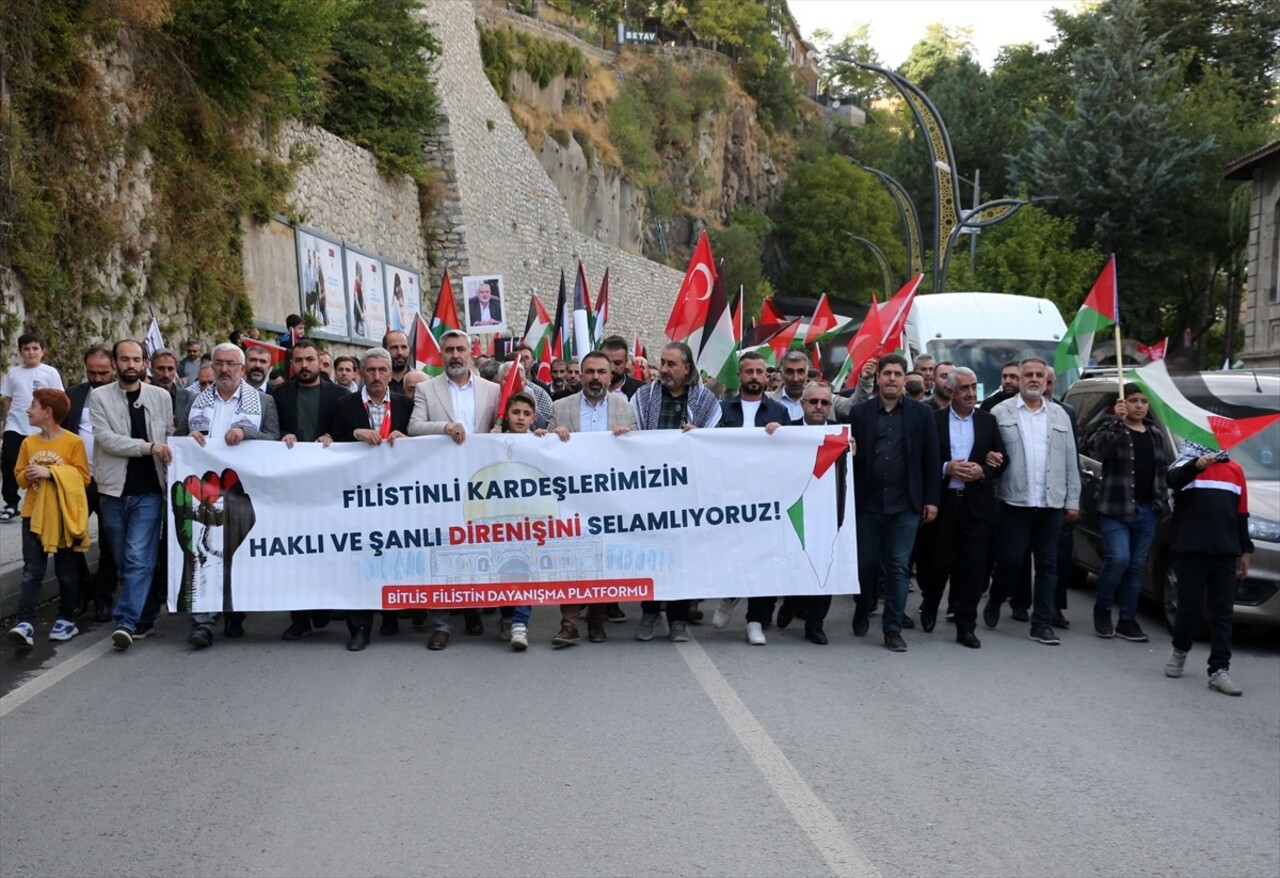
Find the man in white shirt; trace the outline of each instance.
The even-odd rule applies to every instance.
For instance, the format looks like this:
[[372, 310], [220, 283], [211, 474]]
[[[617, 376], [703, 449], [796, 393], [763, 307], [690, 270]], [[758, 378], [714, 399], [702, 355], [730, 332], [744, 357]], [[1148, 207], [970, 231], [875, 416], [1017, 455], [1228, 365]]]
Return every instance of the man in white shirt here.
[[1030, 638], [1048, 646], [1061, 643], [1050, 625], [1055, 614], [1058, 571], [1058, 542], [1063, 523], [1078, 519], [1081, 486], [1071, 418], [1045, 394], [1048, 366], [1041, 358], [1031, 357], [1020, 362], [1020, 394], [992, 408], [1009, 463], [996, 491], [1000, 502], [999, 524], [1001, 542], [988, 602], [983, 611], [984, 622], [993, 629], [999, 622], [1001, 605], [1013, 593], [1026, 551], [1030, 549], [1035, 558], [1034, 609], [1031, 619]]
[[26, 412], [32, 403], [34, 391], [43, 388], [63, 390], [63, 383], [57, 370], [41, 361], [46, 350], [44, 340], [33, 332], [19, 335], [18, 344], [22, 364], [7, 371], [0, 385], [0, 417], [3, 421], [3, 440], [0, 446], [0, 488], [3, 498], [3, 506], [0, 510], [0, 521], [16, 521], [18, 517], [19, 488], [15, 473], [20, 447], [27, 436], [38, 431], [32, 428]]
[[768, 393], [769, 397], [779, 402], [786, 407], [789, 416], [788, 420], [792, 422], [803, 419], [804, 415], [802, 399], [808, 381], [809, 359], [803, 351], [789, 351], [783, 356], [780, 370], [783, 378], [783, 386], [776, 391]]
[[[415, 391], [413, 412], [408, 427], [409, 436], [445, 435], [460, 445], [470, 433], [489, 432], [493, 426], [501, 390], [498, 384], [476, 376], [472, 372], [470, 336], [460, 330], [448, 330], [439, 340], [446, 373], [420, 383]], [[451, 631], [451, 623], [447, 612], [433, 610], [428, 612], [428, 619], [433, 629], [428, 641], [428, 650], [442, 650], [447, 648]], [[480, 635], [485, 630], [478, 610], [465, 610], [464, 615], [467, 634]]]

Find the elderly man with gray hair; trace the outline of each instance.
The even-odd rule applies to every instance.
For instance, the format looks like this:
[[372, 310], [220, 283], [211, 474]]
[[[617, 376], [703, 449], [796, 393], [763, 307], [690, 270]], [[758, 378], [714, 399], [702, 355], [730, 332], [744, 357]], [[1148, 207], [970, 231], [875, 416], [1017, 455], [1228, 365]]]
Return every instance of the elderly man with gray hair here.
[[[950, 580], [950, 603], [954, 608], [957, 642], [973, 650], [982, 646], [975, 634], [977, 610], [984, 587], [990, 536], [997, 517], [996, 484], [1005, 466], [1005, 448], [994, 415], [977, 409], [977, 376], [971, 369], [953, 366], [945, 373], [950, 404], [933, 412], [940, 442], [937, 476], [943, 483], [938, 518], [919, 529], [917, 548], [918, 577], [922, 593], [920, 613], [922, 630], [930, 633], [935, 626], [943, 592]], [[935, 395], [942, 386], [935, 384]]]
[[[188, 406], [176, 409], [175, 436], [189, 436], [202, 446], [210, 444], [235, 447], [245, 441], [280, 439], [278, 416], [274, 400], [265, 393], [252, 387], [244, 378], [245, 353], [238, 345], [223, 342], [215, 347], [210, 358], [215, 374], [214, 384], [194, 395]], [[187, 642], [197, 650], [213, 645], [213, 632], [219, 613], [192, 613], [192, 630]], [[245, 613], [227, 611], [223, 634], [229, 638], [242, 638]], [[224, 538], [235, 540], [244, 536], [224, 530]], [[186, 513], [175, 508], [175, 519]], [[229, 560], [224, 572], [230, 576]]]

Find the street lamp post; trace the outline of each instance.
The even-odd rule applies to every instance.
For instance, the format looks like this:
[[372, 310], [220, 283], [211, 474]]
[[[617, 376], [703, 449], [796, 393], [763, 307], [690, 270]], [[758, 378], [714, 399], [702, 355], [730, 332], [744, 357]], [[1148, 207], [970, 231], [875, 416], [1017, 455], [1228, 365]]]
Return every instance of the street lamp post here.
[[881, 270], [884, 293], [886, 298], [890, 296], [895, 288], [891, 266], [886, 254], [875, 244], [869, 240], [858, 236], [847, 230], [843, 233], [855, 241], [863, 244], [871, 251]]

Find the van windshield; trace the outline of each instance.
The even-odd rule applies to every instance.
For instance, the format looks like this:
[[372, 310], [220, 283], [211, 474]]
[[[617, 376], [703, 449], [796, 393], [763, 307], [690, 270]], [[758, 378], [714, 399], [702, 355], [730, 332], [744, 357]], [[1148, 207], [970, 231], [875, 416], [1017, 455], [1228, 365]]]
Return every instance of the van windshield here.
[[[1020, 360], [1029, 356], [1038, 356], [1052, 366], [1058, 342], [1051, 340], [969, 339], [948, 340], [937, 339], [927, 341], [927, 352], [934, 357], [935, 362], [950, 361], [973, 370], [977, 376], [979, 401], [999, 391], [1001, 386], [1000, 374], [1004, 363], [1011, 360]], [[1060, 397], [1065, 388], [1055, 387], [1056, 394]]]

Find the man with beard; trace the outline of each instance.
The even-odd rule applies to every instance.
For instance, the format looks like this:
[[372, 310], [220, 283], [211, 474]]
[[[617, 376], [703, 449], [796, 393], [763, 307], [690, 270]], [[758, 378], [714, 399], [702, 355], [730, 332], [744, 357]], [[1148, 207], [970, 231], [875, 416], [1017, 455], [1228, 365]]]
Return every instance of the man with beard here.
[[[639, 430], [678, 429], [686, 432], [691, 429], [715, 427], [723, 414], [717, 398], [698, 382], [693, 353], [686, 343], [671, 343], [664, 347], [661, 356], [658, 382], [646, 385], [636, 392], [631, 401]], [[687, 599], [665, 601], [669, 630], [668, 639], [673, 642], [688, 642], [687, 626], [691, 601]], [[646, 601], [641, 604], [642, 616], [635, 636], [638, 641], [650, 641], [654, 636], [661, 605], [655, 601]]]
[[1001, 388], [984, 399], [980, 407], [983, 411], [990, 411], [997, 405], [1018, 395], [1020, 379], [1020, 365], [1018, 360], [1011, 360], [1003, 364], [1001, 372]]
[[951, 405], [952, 397], [948, 377], [956, 367], [951, 361], [944, 361], [936, 364], [934, 371], [934, 379], [933, 392], [929, 399], [936, 410], [945, 410]]
[[780, 369], [783, 384], [780, 390], [767, 394], [784, 406], [788, 414], [788, 421], [794, 421], [803, 417], [802, 400], [805, 388], [809, 381], [808, 377], [809, 361], [808, 356], [802, 351], [789, 351], [783, 356]]
[[270, 388], [271, 358], [270, 352], [264, 348], [256, 346], [250, 346], [246, 352], [245, 380], [253, 389], [268, 393]]
[[571, 393], [575, 393], [581, 390], [581, 380], [580, 363], [576, 360], [569, 360], [566, 364], [566, 389]]
[[611, 379], [609, 391], [621, 393], [629, 400], [634, 396], [635, 392], [644, 386], [644, 382], [637, 379], [628, 372], [628, 345], [625, 339], [617, 335], [613, 335], [604, 339], [601, 343], [601, 349], [609, 360], [610, 364]]
[[570, 394], [567, 385], [568, 364], [565, 360], [557, 358], [551, 361], [550, 367], [552, 379], [550, 391], [554, 401]]
[[90, 417], [94, 438], [94, 469], [99, 495], [99, 516], [121, 573], [121, 593], [113, 611], [116, 628], [112, 635], [113, 646], [122, 650], [130, 647], [138, 630], [150, 630], [158, 613], [158, 603], [148, 600], [160, 538], [164, 501], [164, 468], [173, 458], [166, 441], [173, 429], [173, 403], [166, 390], [142, 383], [144, 353], [142, 344], [128, 339], [115, 342], [112, 357], [118, 381], [93, 389], [89, 394]]
[[382, 348], [389, 352], [391, 359], [391, 379], [389, 383], [389, 392], [404, 394], [404, 380], [407, 373], [411, 370], [409, 359], [409, 340], [406, 333], [396, 330], [392, 330], [385, 333], [382, 340]]
[[1022, 360], [1018, 396], [999, 404], [993, 410], [1008, 458], [1008, 466], [996, 491], [1000, 503], [999, 524], [1002, 542], [987, 604], [983, 611], [984, 624], [993, 629], [998, 623], [1003, 602], [1013, 593], [1026, 552], [1030, 549], [1035, 562], [1030, 638], [1047, 646], [1061, 643], [1051, 626], [1056, 610], [1058, 574], [1059, 537], [1064, 523], [1074, 522], [1079, 516], [1081, 483], [1071, 418], [1062, 407], [1051, 402], [1045, 394], [1048, 365], [1037, 356]]
[[[175, 352], [169, 349], [161, 348], [153, 352], [150, 359], [150, 383], [167, 391], [176, 400], [179, 387], [177, 380], [177, 356]], [[109, 368], [109, 353], [102, 349], [107, 356]]]
[[[929, 633], [935, 627], [942, 594], [950, 580], [949, 604], [953, 605], [957, 642], [973, 650], [982, 646], [975, 633], [978, 606], [985, 583], [990, 536], [997, 516], [995, 486], [1005, 466], [1005, 450], [994, 416], [977, 409], [977, 376], [971, 369], [953, 367], [945, 373], [951, 405], [933, 412], [938, 431], [942, 496], [937, 521], [921, 528], [918, 542], [919, 578], [922, 595], [920, 613], [922, 630]], [[935, 378], [944, 374], [942, 363], [935, 369]], [[935, 385], [935, 398], [943, 386], [941, 379]]]
[[[68, 389], [70, 408], [60, 427], [78, 435], [84, 443], [91, 474], [94, 455], [93, 429], [87, 402], [91, 390], [111, 384], [114, 372], [110, 351], [99, 345], [86, 350], [83, 360], [87, 380]], [[85, 553], [76, 553], [77, 572], [80, 585], [80, 604], [77, 615], [84, 614], [91, 599], [95, 606], [95, 620], [101, 624], [111, 621], [111, 607], [117, 585], [118, 571], [106, 536], [98, 541], [99, 551], [98, 572], [96, 578], [90, 573]], [[99, 500], [96, 481], [91, 480], [86, 489], [89, 514], [99, 513]], [[176, 384], [176, 358], [172, 352], [168, 352], [173, 361], [169, 363], [169, 385]], [[153, 363], [159, 359], [160, 352], [153, 356]]]
[[[327, 446], [330, 440], [326, 434], [333, 409], [337, 402], [350, 396], [346, 390], [330, 382], [322, 381], [320, 377], [319, 351], [314, 342], [305, 337], [295, 341], [291, 350], [293, 379], [271, 389], [270, 394], [277, 407], [282, 441], [291, 449], [298, 441], [307, 442], [318, 441]], [[291, 623], [281, 637], [286, 640], [296, 640], [310, 633], [313, 627], [324, 627], [329, 621], [329, 611], [301, 610], [291, 612]]]
[[[328, 434], [333, 442], [362, 442], [369, 446], [392, 445], [396, 439], [406, 436], [413, 405], [412, 400], [400, 394], [391, 393], [388, 389], [391, 373], [391, 355], [383, 348], [372, 348], [363, 353], [361, 375], [364, 384], [360, 392], [350, 393], [335, 404]], [[355, 609], [345, 612], [350, 637], [345, 647], [350, 651], [361, 651], [369, 645], [373, 610]], [[398, 613], [383, 611], [380, 632], [383, 637], [398, 633]]]
[[[635, 414], [623, 395], [611, 392], [609, 388], [612, 366], [609, 356], [599, 350], [586, 354], [582, 362], [583, 386], [580, 393], [571, 395], [555, 402], [548, 430], [557, 434], [562, 441], [568, 441], [572, 432], [612, 432], [615, 436], [622, 435], [636, 428]], [[556, 648], [577, 644], [579, 635], [576, 623], [579, 606], [561, 605], [561, 629], [552, 642]], [[606, 638], [604, 623], [609, 607], [602, 603], [594, 603], [587, 606], [586, 615], [589, 642], [603, 642]]]
[[[410, 436], [431, 435], [446, 435], [458, 444], [463, 443], [468, 434], [489, 432], [493, 426], [501, 391], [499, 384], [474, 376], [471, 368], [470, 337], [460, 330], [449, 330], [439, 339], [446, 373], [418, 384], [408, 431]], [[447, 612], [432, 610], [427, 613], [433, 629], [426, 647], [435, 651], [447, 649], [451, 632], [451, 624]], [[482, 635], [484, 630], [479, 611], [470, 609], [464, 611], [466, 631], [472, 635]]]
[[[217, 345], [212, 352], [212, 363], [216, 376], [214, 385], [193, 398], [189, 407], [177, 414], [174, 436], [191, 436], [201, 447], [209, 444], [235, 447], [246, 441], [280, 439], [278, 414], [272, 398], [243, 380], [245, 353], [237, 346], [229, 342]], [[213, 631], [218, 619], [218, 613], [192, 613], [192, 633], [187, 640], [196, 649], [208, 648], [213, 642]], [[242, 638], [244, 613], [229, 612], [225, 623], [224, 632], [228, 638]]]
[[[740, 390], [739, 396], [721, 401], [721, 416], [718, 427], [765, 427], [771, 434], [779, 425], [791, 422], [787, 409], [782, 403], [763, 395], [767, 371], [764, 359], [759, 353], [749, 350], [740, 357], [738, 367]], [[752, 645], [766, 645], [763, 625], [772, 623], [776, 597], [770, 596], [748, 597], [746, 632], [747, 642]], [[738, 602], [738, 598], [722, 599], [713, 615], [712, 626], [720, 630], [728, 623], [731, 610]]]

